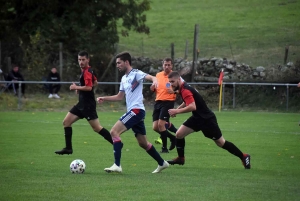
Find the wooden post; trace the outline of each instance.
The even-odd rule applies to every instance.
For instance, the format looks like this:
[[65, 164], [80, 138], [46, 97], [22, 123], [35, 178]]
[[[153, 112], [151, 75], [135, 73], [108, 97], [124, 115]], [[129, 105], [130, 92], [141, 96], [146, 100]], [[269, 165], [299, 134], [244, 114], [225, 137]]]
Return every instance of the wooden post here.
[[286, 65], [288, 56], [289, 46], [286, 46], [285, 49], [284, 64], [285, 65]]
[[174, 43], [171, 43], [171, 58], [174, 63]]
[[194, 78], [197, 65], [196, 63], [197, 61], [197, 57], [198, 41], [199, 26], [197, 23], [195, 26], [194, 34], [194, 38], [193, 53], [193, 60], [191, 74], [191, 82], [194, 82]]
[[60, 71], [59, 72], [61, 80], [64, 80], [62, 79], [63, 77], [63, 51], [62, 53], [63, 49], [63, 45], [61, 41], [59, 44], [59, 61]]
[[11, 61], [11, 57], [8, 57], [7, 60], [7, 72], [6, 70], [7, 74], [12, 68]]
[[[119, 82], [118, 79], [119, 75], [119, 71], [118, 68], [115, 68], [115, 82]], [[116, 95], [119, 91], [119, 85], [116, 84], [115, 87], [115, 93]], [[118, 51], [118, 44], [116, 44], [115, 51], [115, 55], [117, 55]], [[115, 62], [115, 59], [114, 60]]]
[[188, 40], [186, 40], [185, 51], [184, 59], [186, 60], [188, 56]]

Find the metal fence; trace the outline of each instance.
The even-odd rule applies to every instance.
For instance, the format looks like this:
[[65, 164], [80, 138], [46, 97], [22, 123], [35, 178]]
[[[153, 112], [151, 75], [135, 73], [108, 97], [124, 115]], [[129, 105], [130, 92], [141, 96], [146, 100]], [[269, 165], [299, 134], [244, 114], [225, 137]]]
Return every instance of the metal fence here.
[[[222, 109], [229, 107], [233, 109], [236, 109], [237, 103], [237, 90], [238, 86], [266, 86], [271, 87], [275, 90], [279, 87], [284, 87], [285, 89], [285, 110], [289, 112], [289, 105], [290, 89], [294, 87], [296, 88], [298, 84], [280, 83], [256, 83], [236, 82], [223, 82], [222, 93]], [[48, 84], [56, 84], [69, 85], [73, 83], [74, 82], [58, 82], [36, 81], [0, 81], [0, 84], [3, 84], [18, 83], [19, 87], [18, 88], [17, 94], [18, 98], [18, 109], [20, 110], [22, 107], [21, 89], [21, 85], [22, 83], [27, 84], [43, 84], [41, 85]], [[218, 83], [214, 82], [194, 82], [192, 83], [187, 83], [189, 84], [197, 87], [206, 86], [214, 86], [219, 89]], [[119, 82], [98, 82], [99, 85], [115, 85], [115, 92], [117, 93]], [[1, 94], [5, 90], [3, 87], [0, 92], [0, 96]], [[145, 83], [143, 84], [149, 85], [152, 83]], [[241, 93], [245, 93], [247, 92], [243, 92]], [[300, 93], [300, 88], [299, 91]]]

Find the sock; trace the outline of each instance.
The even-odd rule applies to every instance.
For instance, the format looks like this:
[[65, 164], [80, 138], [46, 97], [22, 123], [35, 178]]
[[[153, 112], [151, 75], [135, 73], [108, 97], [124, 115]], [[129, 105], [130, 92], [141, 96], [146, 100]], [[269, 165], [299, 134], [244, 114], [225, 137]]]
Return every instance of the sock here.
[[64, 127], [65, 134], [64, 137], [65, 135], [65, 140], [66, 148], [68, 149], [72, 149], [72, 127]]
[[177, 132], [177, 128], [170, 122], [166, 122], [166, 129], [167, 129], [172, 132], [175, 133]]
[[113, 144], [112, 138], [108, 130], [103, 127], [98, 133], [102, 136], [105, 138], [103, 139], [105, 139], [112, 144]]
[[114, 141], [113, 144], [114, 152], [115, 164], [118, 166], [120, 166], [121, 154], [121, 150], [123, 146], [123, 142], [122, 144], [121, 140], [119, 141]]
[[152, 147], [151, 148], [147, 150], [147, 152], [151, 157], [157, 161], [160, 166], [162, 166], [164, 162], [164, 161], [159, 154], [155, 148], [152, 144], [150, 144], [148, 145]]
[[170, 133], [166, 130], [165, 131], [159, 132], [161, 136], [162, 142], [162, 146], [163, 148], [167, 148], [167, 138]]
[[181, 139], [178, 139], [177, 137], [176, 141], [177, 139], [176, 144], [177, 152], [179, 157], [184, 157], [185, 140], [185, 138]]
[[232, 154], [238, 157], [242, 160], [243, 158], [243, 153], [232, 143], [228, 141], [225, 141], [225, 142], [222, 148], [226, 150]]

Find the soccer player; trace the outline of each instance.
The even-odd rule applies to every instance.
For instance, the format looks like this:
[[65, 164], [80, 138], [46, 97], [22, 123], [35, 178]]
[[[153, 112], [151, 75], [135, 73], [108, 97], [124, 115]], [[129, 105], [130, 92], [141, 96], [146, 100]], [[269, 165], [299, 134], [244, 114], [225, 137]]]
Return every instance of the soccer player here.
[[97, 79], [94, 74], [89, 64], [90, 59], [89, 54], [85, 51], [81, 51], [78, 55], [78, 62], [82, 72], [80, 78], [79, 87], [74, 83], [70, 86], [70, 90], [76, 91], [79, 95], [79, 100], [77, 104], [69, 111], [63, 121], [64, 130], [65, 134], [65, 139], [66, 147], [61, 150], [54, 152], [59, 155], [68, 154], [73, 154], [72, 143], [72, 124], [78, 120], [85, 118], [89, 123], [93, 130], [98, 133], [105, 138], [108, 142], [112, 144], [112, 139], [110, 134], [108, 130], [101, 126], [98, 117], [96, 110], [96, 104], [94, 92], [93, 87], [97, 85]]
[[[163, 61], [163, 71], [156, 74], [156, 77], [158, 81], [158, 85], [156, 89], [152, 84], [150, 89], [155, 92], [156, 92], [156, 96], [154, 108], [152, 116], [153, 122], [153, 130], [160, 134], [160, 136], [162, 143], [162, 149], [159, 153], [168, 153], [167, 144], [167, 138], [169, 138], [171, 143], [169, 149], [169, 150], [173, 150], [175, 148], [176, 140], [175, 136], [168, 132], [169, 125], [174, 127], [176, 133], [177, 129], [173, 125], [168, 123], [170, 117], [167, 110], [174, 108], [174, 104], [176, 99], [176, 92], [172, 90], [171, 86], [168, 80], [168, 76], [172, 71], [173, 63], [171, 58], [165, 58]], [[159, 142], [159, 139], [154, 142]]]
[[199, 92], [180, 79], [180, 76], [178, 72], [171, 72], [168, 77], [171, 84], [173, 90], [178, 90], [178, 92], [181, 96], [184, 102], [176, 109], [169, 109], [169, 113], [171, 117], [175, 117], [178, 114], [192, 112], [192, 116], [187, 119], [180, 127], [176, 133], [177, 140], [176, 145], [178, 157], [167, 162], [172, 165], [177, 164], [184, 165], [185, 161], [185, 157], [184, 153], [185, 143], [184, 137], [188, 135], [193, 132], [197, 132], [201, 130], [205, 137], [212, 139], [216, 144], [218, 146], [226, 150], [241, 159], [245, 169], [250, 169], [250, 155], [242, 152], [232, 143], [226, 140], [225, 140], [219, 127], [217, 121], [215, 114], [208, 108], [205, 102]]
[[103, 169], [107, 172], [122, 172], [121, 161], [121, 150], [123, 146], [120, 136], [122, 133], [130, 129], [134, 132], [135, 136], [140, 147], [146, 150], [146, 151], [153, 159], [157, 161], [158, 167], [151, 173], [159, 173], [170, 165], [164, 160], [161, 157], [152, 144], [147, 140], [146, 135], [146, 131], [144, 123], [145, 113], [145, 108], [143, 102], [143, 96], [142, 92], [143, 88], [143, 81], [144, 79], [152, 81], [152, 85], [157, 86], [157, 80], [155, 77], [145, 73], [137, 69], [133, 69], [131, 66], [131, 55], [127, 52], [122, 52], [116, 56], [116, 65], [119, 70], [125, 72], [121, 80], [120, 86], [120, 90], [118, 94], [112, 96], [98, 97], [97, 100], [99, 103], [103, 103], [105, 101], [121, 101], [126, 95], [126, 101], [127, 111], [115, 124], [110, 131], [113, 141], [114, 156], [115, 160], [114, 164], [111, 167]]

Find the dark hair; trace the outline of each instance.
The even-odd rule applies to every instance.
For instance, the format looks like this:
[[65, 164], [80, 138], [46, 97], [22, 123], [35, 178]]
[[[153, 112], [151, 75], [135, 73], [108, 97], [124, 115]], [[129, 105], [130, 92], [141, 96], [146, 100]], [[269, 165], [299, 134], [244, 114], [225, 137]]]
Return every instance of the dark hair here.
[[118, 58], [123, 61], [125, 62], [127, 60], [131, 66], [131, 56], [129, 52], [122, 52], [116, 55], [116, 60]]
[[89, 58], [89, 56], [88, 52], [84, 51], [80, 51], [78, 54], [78, 56], [83, 56], [81, 57], [86, 56], [84, 57]]
[[171, 62], [172, 66], [173, 65], [173, 61], [172, 58], [166, 57], [168, 58], [164, 58], [163, 63], [166, 62], [172, 61]]
[[180, 76], [180, 74], [176, 71], [172, 71], [168, 76], [168, 78], [179, 78]]

